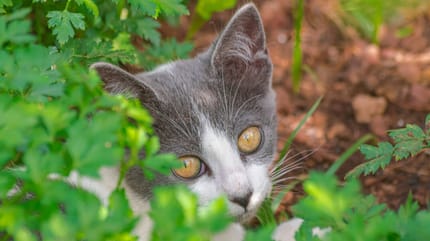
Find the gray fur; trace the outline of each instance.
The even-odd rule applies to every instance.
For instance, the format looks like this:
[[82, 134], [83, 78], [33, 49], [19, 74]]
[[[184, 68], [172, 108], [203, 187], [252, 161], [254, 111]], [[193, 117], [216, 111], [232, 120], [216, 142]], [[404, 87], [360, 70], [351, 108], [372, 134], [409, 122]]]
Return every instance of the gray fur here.
[[[224, 132], [235, 144], [241, 131], [251, 125], [260, 126], [263, 131], [263, 146], [256, 152], [249, 155], [240, 155], [244, 163], [251, 162], [268, 164], [273, 160], [276, 143], [276, 129], [275, 96], [271, 86], [272, 65], [266, 49], [264, 32], [260, 17], [254, 5], [248, 4], [238, 11], [216, 41], [208, 50], [191, 59], [176, 61], [149, 72], [140, 73], [134, 76], [112, 65], [105, 63], [97, 63], [92, 66], [100, 75], [105, 83], [105, 89], [115, 94], [126, 93], [138, 98], [149, 111], [155, 120], [153, 128], [159, 137], [161, 146], [160, 153], [173, 153], [179, 156], [192, 154], [198, 156], [202, 156], [202, 147], [201, 142], [203, 125], [201, 115], [215, 128]], [[179, 179], [173, 175], [168, 176], [158, 175], [151, 182], [145, 179], [139, 167], [130, 169], [126, 176], [126, 184], [145, 200], [151, 197], [151, 191], [155, 185], [181, 183], [191, 185], [194, 181], [186, 181]]]

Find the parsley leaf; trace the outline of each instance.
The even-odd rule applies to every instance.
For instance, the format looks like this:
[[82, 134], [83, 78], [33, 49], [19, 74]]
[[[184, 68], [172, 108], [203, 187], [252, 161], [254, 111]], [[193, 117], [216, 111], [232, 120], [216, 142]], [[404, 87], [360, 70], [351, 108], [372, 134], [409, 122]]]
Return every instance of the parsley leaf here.
[[48, 27], [53, 28], [53, 32], [57, 37], [58, 42], [62, 45], [68, 41], [72, 37], [75, 35], [75, 29], [85, 30], [85, 22], [83, 21], [84, 17], [81, 13], [74, 13], [66, 11], [51, 11], [46, 15], [49, 19], [48, 23]]

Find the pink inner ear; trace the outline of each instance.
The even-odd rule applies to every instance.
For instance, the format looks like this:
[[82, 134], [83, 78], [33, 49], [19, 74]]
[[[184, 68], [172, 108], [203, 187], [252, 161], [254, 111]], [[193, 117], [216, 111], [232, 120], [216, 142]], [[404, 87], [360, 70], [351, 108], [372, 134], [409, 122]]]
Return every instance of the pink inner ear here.
[[212, 56], [212, 66], [216, 67], [223, 66], [224, 69], [231, 64], [230, 59], [239, 59], [245, 62], [251, 62], [255, 55], [260, 52], [265, 52], [265, 35], [261, 19], [257, 9], [253, 4], [248, 4], [237, 11], [217, 40]]

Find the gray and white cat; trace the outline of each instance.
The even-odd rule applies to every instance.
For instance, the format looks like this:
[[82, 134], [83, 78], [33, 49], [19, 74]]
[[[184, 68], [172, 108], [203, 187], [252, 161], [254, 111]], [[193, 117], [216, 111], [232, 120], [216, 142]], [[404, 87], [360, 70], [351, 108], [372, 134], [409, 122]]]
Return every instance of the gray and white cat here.
[[[133, 210], [143, 217], [135, 232], [141, 240], [147, 240], [151, 227], [151, 222], [145, 214], [149, 209], [148, 201], [151, 197], [154, 186], [182, 183], [188, 186], [199, 198], [199, 205], [203, 206], [221, 195], [227, 196], [229, 212], [240, 222], [244, 222], [253, 217], [263, 201], [270, 194], [272, 185], [269, 168], [274, 158], [277, 137], [276, 130], [277, 124], [274, 92], [271, 86], [272, 65], [266, 46], [265, 35], [261, 19], [257, 9], [253, 4], [247, 4], [237, 11], [221, 34], [208, 50], [191, 59], [172, 62], [161, 66], [152, 71], [133, 75], [117, 67], [107, 63], [97, 63], [92, 66], [99, 74], [104, 82], [105, 89], [114, 94], [126, 94], [138, 98], [144, 107], [149, 110], [154, 119], [154, 129], [160, 140], [160, 152], [176, 154], [184, 163], [184, 167], [172, 171], [171, 175], [158, 175], [151, 181], [145, 179], [139, 167], [131, 168], [126, 175], [124, 186]], [[109, 194], [115, 187], [118, 172], [117, 168], [105, 168], [101, 170], [102, 177], [101, 181], [71, 177], [72, 181], [77, 183], [94, 192], [106, 201]], [[243, 237], [243, 229], [238, 225], [232, 225], [229, 229], [214, 239], [219, 240], [231, 240], [240, 241]], [[284, 230], [276, 230], [275, 240], [290, 240], [294, 233], [284, 235]], [[284, 229], [289, 230], [298, 227], [290, 222]]]

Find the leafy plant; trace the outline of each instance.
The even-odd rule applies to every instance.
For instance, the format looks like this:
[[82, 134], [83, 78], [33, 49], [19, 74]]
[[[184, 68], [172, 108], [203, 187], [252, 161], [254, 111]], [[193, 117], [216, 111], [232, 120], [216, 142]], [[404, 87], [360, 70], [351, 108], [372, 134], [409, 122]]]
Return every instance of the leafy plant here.
[[237, 0], [226, 0], [222, 1], [210, 0], [199, 0], [195, 8], [195, 12], [192, 19], [191, 25], [187, 33], [186, 39], [191, 39], [195, 34], [203, 25], [205, 23], [211, 19], [213, 13], [222, 11], [233, 8], [236, 4]]
[[389, 136], [393, 139], [394, 145], [389, 142], [381, 142], [376, 146], [364, 144], [360, 147], [360, 151], [368, 162], [361, 164], [349, 172], [347, 176], [357, 176], [361, 174], [367, 175], [376, 173], [379, 169], [384, 168], [390, 163], [393, 157], [397, 161], [413, 156], [430, 147], [430, 114], [428, 114], [425, 121], [425, 128], [424, 130], [416, 124], [407, 124], [405, 128], [398, 129], [389, 131]]
[[196, 240], [207, 241], [211, 240], [212, 235], [223, 230], [231, 222], [231, 218], [227, 214], [227, 206], [224, 197], [218, 198], [209, 205], [198, 210], [197, 205], [197, 197], [184, 187], [179, 186], [175, 187], [159, 187], [154, 192], [154, 197], [151, 202], [151, 207], [150, 216], [154, 222], [154, 229], [152, 233], [152, 241], [158, 240], [162, 241], [167, 240]]
[[[382, 25], [389, 22], [393, 19], [399, 19], [399, 16], [404, 9], [412, 9], [424, 4], [425, 1], [413, 0], [402, 1], [396, 0], [387, 1], [381, 0], [340, 0], [340, 6], [343, 11], [344, 19], [350, 24], [356, 27], [362, 34], [362, 35], [376, 44], [379, 42], [379, 32]], [[408, 36], [412, 31], [410, 28], [399, 28], [398, 37]]]
[[[326, 240], [330, 241], [345, 240], [364, 240], [369, 241], [390, 240], [403, 240], [407, 241], [418, 240], [427, 240], [430, 236], [429, 230], [425, 228], [430, 220], [430, 212], [426, 210], [419, 211], [417, 203], [413, 202], [411, 195], [406, 202], [399, 210], [395, 211], [390, 210], [383, 204], [377, 204], [376, 199], [372, 196], [363, 196], [360, 192], [360, 187], [356, 179], [350, 179], [345, 183], [340, 186], [334, 176], [326, 174], [312, 172], [307, 180], [303, 183], [307, 196], [293, 207], [293, 212], [299, 217], [304, 219], [303, 223], [295, 237], [297, 241], [311, 240]], [[322, 238], [312, 235], [316, 227], [320, 227], [323, 231]]]
[[[138, 220], [130, 210], [124, 191], [120, 187], [126, 169], [133, 165], [141, 165], [148, 179], [156, 172], [165, 173], [179, 164], [173, 155], [158, 153], [159, 143], [151, 128], [152, 119], [147, 111], [141, 107], [138, 101], [108, 95], [102, 90], [100, 81], [95, 72], [88, 72], [87, 63], [105, 59], [118, 62], [136, 60], [129, 32], [133, 34], [150, 35], [159, 26], [152, 18], [162, 15], [187, 13], [186, 7], [178, 1], [149, 1], [141, 2], [76, 0], [56, 1], [5, 1], [1, 2], [0, 31], [0, 137], [0, 238], [6, 240], [135, 240], [132, 230]], [[106, 200], [100, 200], [92, 193], [72, 186], [63, 180], [73, 172], [97, 179], [100, 167], [121, 165], [121, 177], [118, 181], [117, 188]], [[164, 44], [152, 36], [147, 45], [160, 47]], [[208, 211], [217, 213], [209, 217], [225, 214], [222, 208], [217, 207]], [[145, 149], [146, 156], [143, 161], [138, 154], [141, 149]], [[190, 49], [183, 51], [178, 43], [179, 52], [184, 56]], [[170, 53], [168, 49], [160, 53], [160, 58]], [[131, 14], [133, 19], [128, 18], [124, 12]], [[145, 29], [136, 27], [146, 23]], [[187, 192], [181, 196], [192, 198]], [[106, 11], [114, 8], [118, 11]]]

